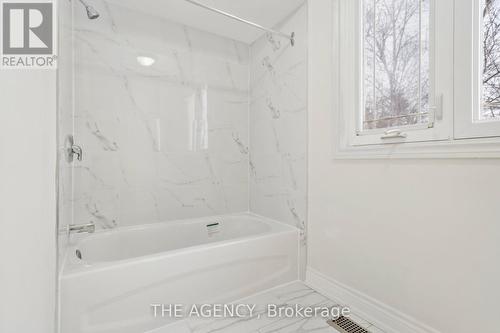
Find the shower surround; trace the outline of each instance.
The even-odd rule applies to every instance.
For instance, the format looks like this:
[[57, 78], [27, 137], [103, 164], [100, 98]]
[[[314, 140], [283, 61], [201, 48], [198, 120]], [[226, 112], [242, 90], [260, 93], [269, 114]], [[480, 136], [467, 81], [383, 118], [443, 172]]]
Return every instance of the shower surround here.
[[[97, 222], [99, 228], [106, 228], [248, 211], [248, 82], [249, 50], [248, 45], [102, 1], [92, 3], [101, 14], [99, 20], [89, 21], [82, 11], [75, 12], [76, 74], [75, 140], [84, 147], [84, 162], [75, 166], [75, 186], [74, 205], [75, 223]], [[138, 57], [146, 61], [155, 61], [153, 66], [141, 66]]]
[[[296, 44], [293, 48], [287, 41], [276, 36], [266, 35], [249, 45], [134, 10], [115, 3], [100, 0], [92, 3], [102, 16], [96, 20], [89, 20], [81, 10], [74, 11], [75, 79], [75, 141], [84, 148], [84, 160], [74, 166], [73, 207], [74, 224], [95, 222], [99, 228], [110, 228], [251, 211], [300, 228], [304, 235], [306, 222], [306, 158], [307, 140], [306, 79], [307, 75], [306, 52], [306, 5], [302, 7], [276, 28], [296, 33]], [[155, 64], [146, 67], [148, 61]]]
[[307, 6], [305, 4], [275, 29], [282, 31], [294, 31], [297, 38], [293, 48], [287, 40], [268, 34], [257, 41], [251, 47], [251, 95], [250, 118], [250, 176], [250, 211], [297, 227], [302, 230], [304, 239], [307, 214], [307, 44]]

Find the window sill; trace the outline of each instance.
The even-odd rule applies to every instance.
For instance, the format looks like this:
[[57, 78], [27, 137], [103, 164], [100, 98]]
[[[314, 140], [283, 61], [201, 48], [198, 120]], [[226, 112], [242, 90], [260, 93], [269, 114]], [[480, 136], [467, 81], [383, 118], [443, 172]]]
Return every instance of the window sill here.
[[438, 141], [407, 143], [361, 146], [335, 145], [334, 154], [334, 159], [465, 159], [475, 159], [479, 158], [488, 159], [495, 159], [500, 158], [500, 138], [488, 138], [486, 139], [469, 139]]

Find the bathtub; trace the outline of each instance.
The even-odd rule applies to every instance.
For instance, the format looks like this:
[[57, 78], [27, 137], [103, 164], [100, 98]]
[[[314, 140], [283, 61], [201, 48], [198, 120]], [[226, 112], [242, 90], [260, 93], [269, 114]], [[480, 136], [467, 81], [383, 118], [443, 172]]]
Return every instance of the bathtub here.
[[229, 302], [298, 279], [298, 265], [299, 233], [297, 229], [268, 219], [248, 214], [241, 214], [172, 222], [100, 232], [72, 242], [68, 249], [60, 279], [61, 315], [61, 333], [143, 333], [173, 323], [173, 318], [153, 318], [151, 304], [180, 304], [184, 305]]

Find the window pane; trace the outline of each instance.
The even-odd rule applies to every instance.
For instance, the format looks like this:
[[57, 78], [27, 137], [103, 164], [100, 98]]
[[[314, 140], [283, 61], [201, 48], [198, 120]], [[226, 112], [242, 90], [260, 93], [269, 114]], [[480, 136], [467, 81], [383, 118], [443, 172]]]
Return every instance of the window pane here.
[[481, 13], [483, 18], [482, 31], [482, 77], [482, 106], [480, 114], [480, 120], [500, 120], [500, 1], [496, 0], [482, 0]]
[[430, 11], [429, 0], [364, 0], [364, 111], [362, 126], [363, 130], [372, 129], [397, 127], [428, 123], [429, 96], [430, 84], [429, 66], [430, 62], [430, 28], [429, 21]]

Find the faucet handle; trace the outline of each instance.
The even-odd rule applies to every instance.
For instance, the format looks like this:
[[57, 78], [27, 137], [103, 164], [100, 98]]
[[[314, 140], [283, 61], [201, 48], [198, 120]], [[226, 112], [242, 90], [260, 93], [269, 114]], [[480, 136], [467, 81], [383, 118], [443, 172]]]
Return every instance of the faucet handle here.
[[83, 152], [82, 148], [74, 143], [74, 139], [72, 135], [68, 135], [66, 138], [65, 143], [65, 153], [67, 162], [70, 163], [74, 161], [75, 155], [78, 161], [82, 161], [83, 157]]
[[83, 151], [81, 147], [77, 145], [73, 145], [71, 148], [72, 153], [74, 156], [75, 154], [78, 161], [82, 161], [83, 157]]

